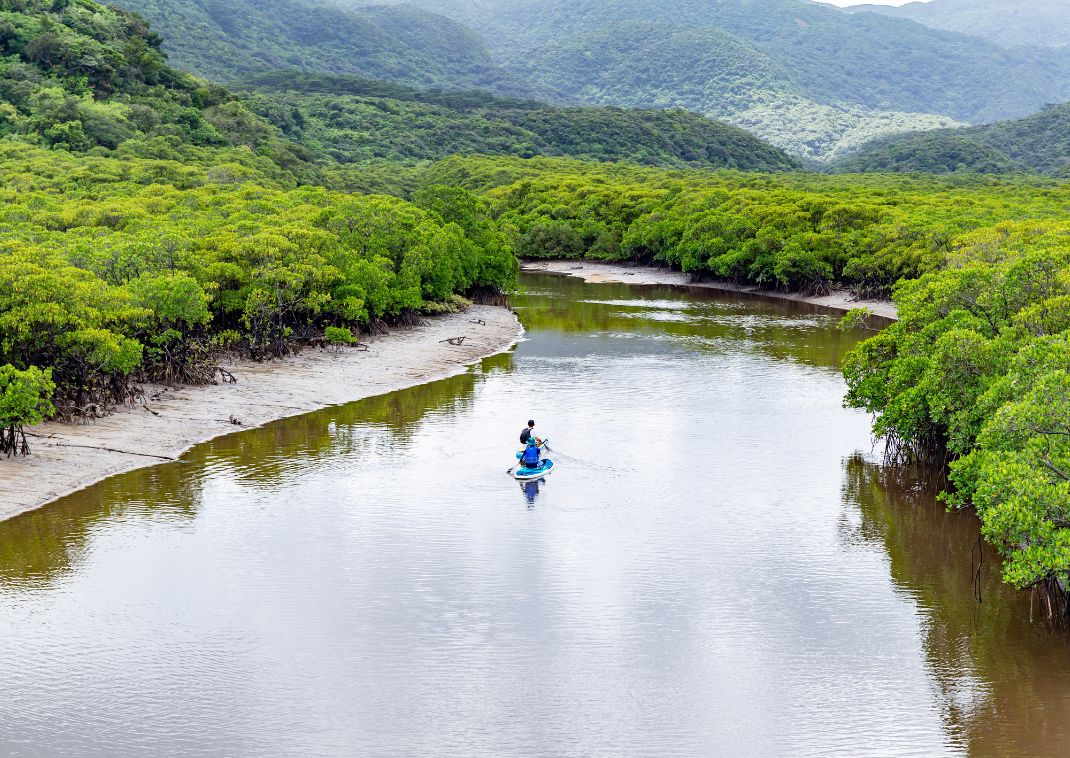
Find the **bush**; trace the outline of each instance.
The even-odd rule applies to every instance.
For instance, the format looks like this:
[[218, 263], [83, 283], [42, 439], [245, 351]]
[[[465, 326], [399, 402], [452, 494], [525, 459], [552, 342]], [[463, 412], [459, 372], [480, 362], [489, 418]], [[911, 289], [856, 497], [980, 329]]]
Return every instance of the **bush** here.
[[30, 454], [24, 427], [40, 423], [54, 413], [51, 398], [55, 388], [50, 371], [31, 366], [25, 370], [20, 370], [9, 364], [0, 366], [0, 453], [9, 456]]

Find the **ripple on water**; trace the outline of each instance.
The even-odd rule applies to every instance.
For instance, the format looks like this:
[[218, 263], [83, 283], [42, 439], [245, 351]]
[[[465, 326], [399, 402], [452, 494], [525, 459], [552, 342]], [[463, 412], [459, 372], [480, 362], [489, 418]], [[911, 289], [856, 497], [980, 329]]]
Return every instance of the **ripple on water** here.
[[[519, 305], [530, 331], [511, 359], [447, 380], [216, 440], [188, 454], [182, 464], [131, 473], [0, 528], [0, 692], [0, 751], [13, 755], [349, 756], [962, 755], [971, 714], [989, 714], [994, 694], [979, 671], [963, 665], [939, 669], [930, 653], [937, 616], [915, 586], [880, 526], [895, 522], [871, 464], [853, 455], [870, 449], [868, 419], [839, 405], [843, 386], [836, 369], [846, 339], [827, 319], [785, 306], [656, 291], [648, 301], [628, 289], [538, 277]], [[544, 483], [526, 489], [508, 477], [520, 425], [531, 416], [551, 439], [558, 468]], [[683, 314], [690, 332], [681, 334], [666, 314]]]

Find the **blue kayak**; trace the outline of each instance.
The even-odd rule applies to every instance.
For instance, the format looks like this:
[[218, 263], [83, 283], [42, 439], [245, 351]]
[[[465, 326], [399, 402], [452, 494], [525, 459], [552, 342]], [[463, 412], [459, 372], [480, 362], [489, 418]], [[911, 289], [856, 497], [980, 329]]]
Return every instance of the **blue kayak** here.
[[[521, 481], [538, 479], [551, 473], [554, 465], [553, 461], [549, 459], [542, 459], [537, 467], [531, 468], [521, 465], [514, 469], [512, 473], [513, 478]], [[519, 452], [516, 457], [522, 457]]]

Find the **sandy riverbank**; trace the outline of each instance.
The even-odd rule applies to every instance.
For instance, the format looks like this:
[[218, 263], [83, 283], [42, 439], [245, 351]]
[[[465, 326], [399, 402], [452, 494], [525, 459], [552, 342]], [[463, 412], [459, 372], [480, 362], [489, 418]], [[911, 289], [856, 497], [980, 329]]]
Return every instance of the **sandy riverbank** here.
[[[327, 407], [390, 392], [453, 375], [483, 358], [506, 350], [518, 341], [523, 329], [513, 314], [504, 308], [477, 305], [464, 313], [434, 318], [426, 326], [396, 330], [389, 335], [368, 339], [368, 352], [312, 350], [285, 359], [263, 363], [246, 362], [226, 366], [239, 378], [237, 384], [171, 389], [147, 386], [145, 406], [121, 410], [113, 415], [85, 425], [49, 423], [32, 429], [32, 456], [0, 460], [0, 521], [26, 512], [116, 474], [175, 459], [198, 444], [226, 434]], [[444, 339], [466, 336], [461, 346], [449, 345]]]
[[720, 282], [692, 282], [690, 275], [669, 269], [585, 261], [555, 260], [523, 263], [523, 271], [562, 274], [581, 278], [588, 282], [619, 283], [646, 285], [668, 285], [733, 292], [763, 297], [803, 302], [840, 311], [846, 311], [863, 307], [869, 308], [875, 315], [894, 320], [898, 317], [895, 304], [885, 300], [860, 300], [848, 291], [837, 291], [825, 296], [810, 296], [772, 291]]

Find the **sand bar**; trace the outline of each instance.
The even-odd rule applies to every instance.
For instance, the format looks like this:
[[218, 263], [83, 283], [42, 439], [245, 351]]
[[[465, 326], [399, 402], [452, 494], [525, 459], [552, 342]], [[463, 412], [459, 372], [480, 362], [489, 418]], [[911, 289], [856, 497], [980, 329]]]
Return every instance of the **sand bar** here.
[[[340, 351], [309, 349], [295, 356], [263, 363], [243, 362], [225, 366], [237, 376], [238, 383], [204, 387], [146, 387], [145, 403], [87, 424], [48, 423], [32, 429], [32, 456], [0, 460], [0, 521], [34, 509], [118, 473], [173, 460], [201, 442], [273, 421], [410, 387], [454, 375], [483, 358], [504, 351], [516, 343], [523, 330], [513, 313], [504, 307], [476, 306], [462, 313], [434, 318], [425, 326], [396, 330], [388, 335], [367, 339], [367, 352], [348, 349]], [[443, 340], [464, 336], [462, 344], [453, 346]]]
[[590, 283], [620, 283], [642, 285], [666, 285], [740, 293], [762, 297], [797, 301], [841, 311], [865, 307], [877, 316], [892, 320], [898, 319], [895, 303], [887, 300], [868, 300], [856, 298], [850, 291], [838, 290], [826, 296], [809, 296], [792, 293], [786, 293], [723, 282], [694, 282], [689, 274], [664, 268], [572, 260], [552, 260], [548, 261], [525, 262], [522, 267], [523, 271], [560, 274], [578, 277]]

